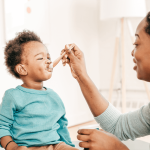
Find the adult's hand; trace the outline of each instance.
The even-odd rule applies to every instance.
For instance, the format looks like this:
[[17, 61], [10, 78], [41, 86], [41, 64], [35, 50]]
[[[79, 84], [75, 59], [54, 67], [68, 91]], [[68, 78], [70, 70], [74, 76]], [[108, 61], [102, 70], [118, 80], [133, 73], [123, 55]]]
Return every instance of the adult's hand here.
[[82, 51], [80, 50], [76, 44], [70, 44], [68, 45], [69, 44], [65, 45], [65, 50], [64, 48], [61, 52], [61, 54], [65, 52], [66, 52], [66, 55], [63, 57], [62, 62], [63, 60], [63, 64], [64, 66], [67, 62], [69, 64], [71, 71], [72, 74], [75, 79], [80, 79], [80, 77], [87, 75], [86, 67], [85, 64], [84, 55]]
[[82, 141], [84, 141], [79, 143], [79, 146], [85, 148], [89, 148], [89, 150], [129, 150], [118, 138], [111, 134], [101, 130], [91, 129], [82, 129], [78, 131], [78, 134], [77, 139]]

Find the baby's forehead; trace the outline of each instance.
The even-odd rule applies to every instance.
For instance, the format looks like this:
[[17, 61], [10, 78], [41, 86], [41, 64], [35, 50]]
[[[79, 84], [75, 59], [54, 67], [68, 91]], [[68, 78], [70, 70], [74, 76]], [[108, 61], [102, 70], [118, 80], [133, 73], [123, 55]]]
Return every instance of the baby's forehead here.
[[31, 41], [27, 43], [22, 47], [24, 47], [24, 51], [26, 54], [27, 55], [33, 53], [31, 54], [35, 54], [43, 50], [47, 52], [48, 53], [49, 53], [47, 47], [42, 43], [35, 41]]

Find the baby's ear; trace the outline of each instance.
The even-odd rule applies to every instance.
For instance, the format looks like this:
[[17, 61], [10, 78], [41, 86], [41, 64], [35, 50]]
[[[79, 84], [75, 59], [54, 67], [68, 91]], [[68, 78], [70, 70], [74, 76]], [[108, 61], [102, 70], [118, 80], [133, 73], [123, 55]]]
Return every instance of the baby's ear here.
[[17, 64], [15, 67], [15, 71], [20, 75], [24, 76], [28, 74], [26, 69], [24, 65], [20, 64]]

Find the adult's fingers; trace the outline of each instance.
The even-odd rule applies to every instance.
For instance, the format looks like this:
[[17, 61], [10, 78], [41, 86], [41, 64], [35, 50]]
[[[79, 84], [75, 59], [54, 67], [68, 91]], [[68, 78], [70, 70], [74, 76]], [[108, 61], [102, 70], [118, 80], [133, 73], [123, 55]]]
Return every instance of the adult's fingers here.
[[66, 63], [69, 63], [69, 59], [66, 59]]
[[84, 57], [83, 53], [78, 47], [78, 46], [73, 43], [74, 44], [69, 44], [69, 47], [68, 44], [65, 46], [65, 49], [68, 55], [71, 60], [72, 63], [77, 61], [77, 59], [81, 60], [79, 59], [84, 59]]
[[64, 56], [66, 59], [66, 52], [63, 52], [61, 55], [62, 59]]
[[66, 52], [64, 57], [67, 59], [68, 58], [68, 54], [67, 56]]
[[62, 58], [62, 63], [64, 67], [66, 64], [66, 59], [64, 58]]
[[70, 48], [71, 49], [72, 49], [77, 45], [73, 43], [72, 44], [68, 44]]
[[85, 141], [86, 142], [90, 140], [90, 139], [89, 135], [77, 135], [77, 139], [81, 141]]
[[93, 129], [80, 129], [79, 131], [78, 129], [78, 134], [89, 135], [95, 130]]
[[65, 49], [62, 49], [61, 52], [61, 54], [65, 52]]
[[80, 141], [79, 146], [85, 148], [90, 148], [90, 143], [88, 142], [81, 142]]
[[[71, 45], [73, 44], [66, 44], [65, 47], [66, 53], [70, 55], [70, 53], [73, 57], [74, 55], [74, 51], [73, 53], [74, 46]], [[69, 45], [70, 45], [70, 46], [69, 47]]]
[[66, 48], [66, 52], [67, 54], [69, 59], [73, 62], [75, 62], [77, 59], [75, 55], [74, 54], [73, 50], [67, 49]]
[[[62, 64], [64, 65], [66, 60], [65, 55], [62, 57]], [[62, 50], [60, 55], [64, 55], [62, 54], [66, 53], [66, 50], [64, 49]]]
[[72, 49], [75, 54], [78, 50], [79, 51], [81, 52], [81, 51], [75, 43], [71, 43], [73, 44], [69, 44], [70, 49]]

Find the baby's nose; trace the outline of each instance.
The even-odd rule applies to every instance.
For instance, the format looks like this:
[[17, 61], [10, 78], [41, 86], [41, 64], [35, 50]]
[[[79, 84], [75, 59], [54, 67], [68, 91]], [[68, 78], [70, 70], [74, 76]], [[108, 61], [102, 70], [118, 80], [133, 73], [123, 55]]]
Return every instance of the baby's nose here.
[[53, 63], [50, 61], [52, 60], [47, 60], [46, 63], [47, 64]]

